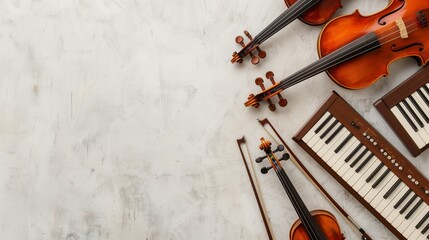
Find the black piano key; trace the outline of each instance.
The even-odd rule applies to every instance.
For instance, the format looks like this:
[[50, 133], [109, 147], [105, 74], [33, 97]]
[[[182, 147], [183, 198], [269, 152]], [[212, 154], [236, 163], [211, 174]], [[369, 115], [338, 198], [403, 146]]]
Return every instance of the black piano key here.
[[334, 151], [336, 153], [338, 153], [350, 140], [350, 139], [354, 136], [350, 133], [344, 140]]
[[372, 159], [373, 156], [374, 158], [374, 154], [372, 154], [368, 156], [358, 167], [359, 168], [356, 168], [355, 172], [358, 173], [362, 170], [365, 165]]
[[383, 195], [383, 198], [386, 199], [391, 195], [394, 190], [395, 192], [395, 190], [399, 185], [402, 182], [399, 178], [395, 183], [386, 193], [386, 194]]
[[333, 139], [333, 137], [334, 139], [336, 135], [337, 136], [340, 131], [345, 127], [341, 124], [325, 142], [327, 144], [329, 144]]
[[367, 148], [351, 163], [350, 167], [353, 168], [354, 168], [357, 163], [362, 159], [369, 150], [370, 149]]
[[429, 108], [429, 99], [426, 98], [426, 97], [420, 89], [418, 90], [417, 91], [417, 92], [426, 104]]
[[[428, 231], [429, 227], [429, 222], [421, 232], [423, 234], [424, 234]], [[429, 237], [429, 236], [428, 235], [428, 237]]]
[[403, 105], [404, 104], [408, 111], [412, 116], [420, 127], [422, 128], [424, 127], [423, 123], [411, 107], [407, 101], [403, 100], [402, 101]]
[[369, 183], [381, 169], [384, 165], [383, 163], [380, 163], [374, 171], [370, 174], [366, 180], [367, 183]]
[[425, 215], [419, 222], [415, 227], [417, 228], [415, 229], [419, 229], [428, 218], [429, 217], [429, 213], [428, 211]]
[[324, 139], [322, 138], [326, 137], [327, 134], [338, 124], [338, 120], [335, 120], [322, 134], [321, 136], [320, 134], [320, 139]]
[[417, 203], [405, 217], [406, 221], [407, 220], [410, 218], [423, 202], [423, 201], [421, 198]]
[[423, 85], [423, 89], [425, 90], [428, 95], [429, 95], [429, 88], [425, 85]]
[[320, 132], [323, 127], [333, 118], [333, 115], [329, 115], [328, 118], [323, 121], [319, 127], [317, 127], [317, 129], [315, 131], [316, 134]]
[[412, 191], [410, 188], [400, 199], [394, 206], [394, 209], [397, 209], [408, 196]]
[[382, 180], [383, 182], [383, 180], [387, 175], [390, 171], [389, 169], [386, 169], [382, 175], [376, 180], [372, 186], [373, 190], [374, 189], [379, 185]]
[[416, 101], [412, 95], [409, 98], [412, 103], [417, 110], [425, 121], [427, 122], [425, 123], [429, 123], [429, 118], [425, 113], [418, 103]]
[[363, 146], [363, 145], [361, 142], [349, 155], [345, 160], [346, 163], [348, 163], [351, 159]]
[[400, 212], [398, 213], [403, 214], [414, 201], [417, 197], [417, 194], [415, 194], [404, 206], [400, 211]]
[[416, 133], [417, 131], [418, 130], [416, 126], [412, 121], [408, 115], [406, 113], [400, 104], [396, 105], [399, 110], [409, 124], [413, 129]]

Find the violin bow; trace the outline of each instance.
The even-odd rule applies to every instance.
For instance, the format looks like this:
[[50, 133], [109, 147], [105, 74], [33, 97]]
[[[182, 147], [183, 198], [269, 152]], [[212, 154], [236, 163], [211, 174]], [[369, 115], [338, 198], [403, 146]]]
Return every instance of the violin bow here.
[[361, 233], [361, 240], [372, 240], [372, 238], [366, 233], [364, 229], [360, 227], [357, 223], [330, 195], [318, 182], [312, 175], [305, 167], [302, 163], [291, 150], [280, 135], [267, 118], [266, 118], [262, 120], [257, 119], [268, 135], [270, 135], [273, 140], [277, 142], [275, 137], [266, 129], [265, 125], [268, 124], [273, 131], [281, 142], [286, 148], [292, 156], [290, 159], [297, 167], [313, 184], [322, 194], [333, 206], [336, 210], [340, 212], [341, 214], [353, 228]]
[[258, 181], [255, 172], [252, 161], [250, 160], [253, 176], [255, 176], [255, 180], [254, 181], [252, 175], [250, 172], [248, 164], [242, 148], [242, 144], [246, 146], [246, 151], [248, 159], [251, 159], [250, 154], [247, 147], [245, 137], [244, 139], [244, 135], [241, 139], [237, 139], [237, 143], [244, 163], [254, 194], [262, 217], [265, 227], [269, 240], [273, 240], [272, 228], [267, 218], [267, 216], [264, 203], [261, 195], [260, 194], [260, 189]]

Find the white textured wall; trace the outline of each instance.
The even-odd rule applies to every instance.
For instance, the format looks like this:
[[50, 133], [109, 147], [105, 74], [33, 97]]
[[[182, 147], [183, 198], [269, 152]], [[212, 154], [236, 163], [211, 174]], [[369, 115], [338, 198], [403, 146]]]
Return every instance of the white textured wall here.
[[[229, 64], [230, 54], [237, 49], [233, 38], [245, 28], [255, 34], [284, 9], [283, 1], [229, 0], [164, 0], [160, 1], [102, 0], [57, 1], [37, 0], [2, 0], [0, 7], [0, 239], [52, 239], [79, 240], [108, 239], [267, 239], [235, 141], [245, 133], [253, 158], [261, 154], [257, 147], [259, 137], [265, 134], [254, 119], [268, 116], [303, 161], [345, 209], [360, 222], [375, 239], [393, 239], [392, 235], [367, 211], [308, 157], [290, 138], [334, 89], [346, 99], [428, 176], [428, 152], [413, 160], [372, 106], [373, 102], [395, 86], [417, 69], [413, 60], [404, 60], [391, 66], [392, 76], [377, 83], [369, 89], [358, 91], [344, 90], [332, 83], [326, 75], [322, 74], [285, 92], [290, 106], [273, 114], [265, 109], [256, 110], [244, 108], [243, 103], [249, 93], [257, 91], [252, 79], [272, 69], [278, 78], [284, 77], [317, 59], [316, 42], [320, 27], [311, 27], [297, 21], [264, 44], [269, 57], [256, 67], [246, 63], [241, 66]], [[259, 176], [277, 239], [287, 239], [289, 229], [296, 216], [275, 175]], [[310, 209], [327, 208], [340, 218], [301, 175], [292, 166], [288, 171]], [[359, 1], [343, 0], [344, 7], [338, 14], [350, 13], [357, 8], [368, 14], [381, 10], [388, 0], [369, 0]], [[341, 218], [340, 223], [349, 240], [359, 238]]]

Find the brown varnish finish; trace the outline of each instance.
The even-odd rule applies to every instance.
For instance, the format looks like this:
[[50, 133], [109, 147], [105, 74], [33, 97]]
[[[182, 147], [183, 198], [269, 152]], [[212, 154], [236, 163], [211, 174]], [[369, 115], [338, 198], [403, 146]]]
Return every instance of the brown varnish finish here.
[[[414, 57], [418, 62], [418, 64], [426, 64], [429, 60], [429, 30], [425, 29], [410, 33], [409, 38], [400, 38], [381, 45], [381, 47], [347, 61], [327, 70], [329, 77], [340, 86], [351, 89], [361, 89], [370, 86], [380, 78], [388, 75], [388, 67], [393, 61], [407, 57]], [[325, 56], [337, 49], [354, 40], [371, 32], [376, 32], [379, 38], [383, 38], [377, 30], [389, 24], [393, 24], [402, 17], [415, 15], [416, 12], [429, 8], [429, 0], [393, 0], [387, 8], [375, 14], [368, 16], [362, 16], [357, 10], [352, 14], [336, 18], [327, 23], [319, 36], [318, 45], [319, 57]]]
[[[407, 239], [379, 213], [363, 198], [342, 178], [302, 140], [302, 139], [327, 111], [331, 114], [355, 137], [388, 168], [404, 183], [427, 204], [429, 204], [429, 195], [424, 192], [429, 190], [429, 180], [407, 159], [397, 150], [382, 136], [357, 112], [343, 99], [334, 91], [326, 102], [321, 107], [301, 129], [293, 138], [304, 150], [308, 153], [333, 177], [362, 204], [399, 239], [404, 240]], [[382, 149], [390, 155], [402, 168], [401, 170], [397, 167], [381, 153], [380, 149]], [[368, 133], [378, 144], [375, 146], [363, 136], [364, 132]], [[419, 185], [414, 184], [408, 177], [410, 174], [415, 180], [419, 182]]]
[[375, 102], [374, 105], [378, 111], [383, 117], [392, 129], [407, 148], [411, 154], [415, 157], [419, 155], [425, 150], [429, 148], [429, 144], [420, 149], [412, 139], [406, 131], [402, 125], [394, 115], [390, 109], [395, 106], [400, 102], [415, 92], [425, 84], [429, 82], [429, 67], [426, 66], [391, 91], [380, 99]]
[[[341, 1], [342, 0], [321, 0], [321, 1], [301, 15], [299, 18], [301, 21], [309, 25], [313, 25], [314, 26], [323, 24], [330, 20], [339, 8], [342, 8]], [[293, 4], [297, 2], [299, 0], [284, 0], [287, 6], [289, 7]]]
[[[323, 210], [312, 210], [311, 214], [314, 220], [324, 234], [326, 239], [333, 240], [343, 240], [345, 239], [342, 234], [336, 219], [332, 214], [327, 211]], [[297, 220], [291, 228], [289, 238], [292, 240], [311, 240], [311, 239], [301, 221], [302, 220]]]

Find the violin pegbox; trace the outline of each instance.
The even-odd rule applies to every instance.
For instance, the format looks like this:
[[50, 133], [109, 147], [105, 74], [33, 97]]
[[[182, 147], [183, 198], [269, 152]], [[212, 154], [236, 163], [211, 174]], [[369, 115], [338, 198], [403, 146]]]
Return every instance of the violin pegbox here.
[[[288, 102], [287, 101], [281, 94], [282, 93], [277, 93], [279, 94], [275, 94], [278, 96], [279, 100], [278, 104], [282, 107], [284, 107], [286, 106]], [[260, 77], [259, 77], [255, 79], [255, 84], [259, 86], [264, 92], [266, 89], [264, 85], [264, 80]], [[274, 77], [274, 73], [272, 71], [268, 71], [266, 74], [266, 78], [270, 80], [273, 86], [274, 85], [276, 84]], [[276, 110], [276, 106], [275, 105], [270, 98], [266, 99], [269, 105], [269, 109], [272, 111], [274, 111]], [[259, 107], [258, 105], [257, 107]]]
[[[281, 152], [284, 151], [285, 147], [282, 145], [278, 145], [276, 149], [273, 152], [271, 149], [271, 142], [267, 140], [265, 140], [262, 136], [261, 139], [261, 145], [258, 147], [266, 153], [266, 155], [260, 157], [255, 160], [258, 163], [260, 163], [270, 155], [271, 155], [276, 158], [278, 158], [273, 155], [277, 152]], [[290, 157], [290, 156], [286, 151], [281, 157], [277, 159], [278, 162], [282, 161], [286, 161], [291, 158]], [[274, 165], [267, 167], [262, 167], [261, 169], [261, 173], [265, 174], [274, 167], [272, 166]]]
[[[259, 44], [254, 44], [253, 42], [253, 38], [247, 30], [245, 30], [244, 33], [246, 37], [251, 41], [245, 45], [244, 41], [244, 37], [240, 35], [239, 35], [235, 38], [235, 42], [241, 46], [243, 48], [239, 53], [235, 52], [233, 53], [231, 62], [234, 63], [236, 62], [241, 63], [243, 62], [243, 58], [247, 55], [250, 55], [251, 59], [251, 63], [255, 65], [259, 63], [261, 58], [262, 59], [266, 57], [266, 52], [260, 49]], [[256, 55], [252, 52], [255, 50], [257, 51], [257, 55]], [[252, 45], [254, 46], [249, 46]]]

